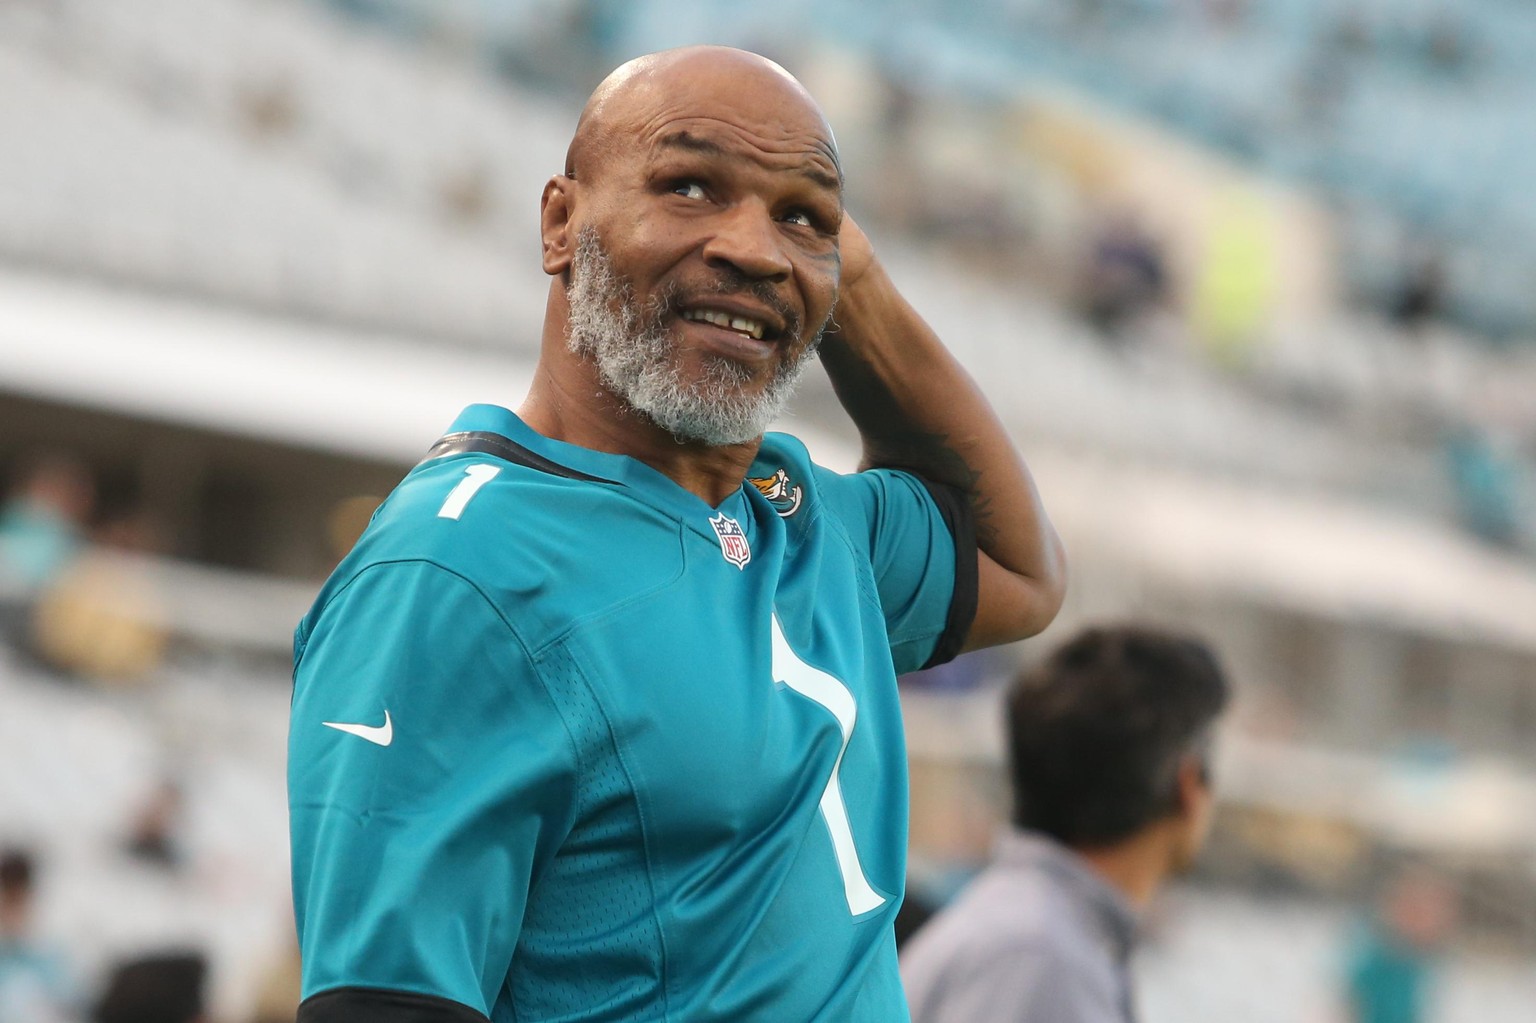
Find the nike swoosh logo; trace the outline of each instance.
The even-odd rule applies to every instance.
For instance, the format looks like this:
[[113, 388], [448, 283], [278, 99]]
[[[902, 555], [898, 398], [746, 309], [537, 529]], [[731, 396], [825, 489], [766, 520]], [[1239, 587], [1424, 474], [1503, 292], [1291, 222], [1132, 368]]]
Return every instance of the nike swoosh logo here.
[[357, 736], [375, 744], [386, 747], [391, 744], [393, 737], [392, 723], [388, 709], [385, 713], [385, 723], [381, 726], [370, 726], [350, 723], [322, 722], [324, 726]]

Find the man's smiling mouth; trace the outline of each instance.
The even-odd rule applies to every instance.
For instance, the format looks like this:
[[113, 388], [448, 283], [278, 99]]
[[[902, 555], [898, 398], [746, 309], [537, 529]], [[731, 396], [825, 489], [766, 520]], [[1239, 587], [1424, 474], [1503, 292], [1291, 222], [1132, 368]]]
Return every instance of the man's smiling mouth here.
[[737, 332], [756, 340], [762, 340], [767, 330], [766, 325], [760, 320], [731, 314], [723, 311], [705, 308], [687, 309], [681, 313], [683, 319], [695, 322], [703, 322]]

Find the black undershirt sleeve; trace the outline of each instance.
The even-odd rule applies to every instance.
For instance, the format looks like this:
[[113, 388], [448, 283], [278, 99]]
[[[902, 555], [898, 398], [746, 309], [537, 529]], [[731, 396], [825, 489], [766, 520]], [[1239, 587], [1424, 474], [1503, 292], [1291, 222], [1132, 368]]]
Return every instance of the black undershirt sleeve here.
[[296, 1023], [487, 1023], [487, 1017], [463, 1004], [449, 999], [409, 992], [359, 987], [343, 987], [320, 992], [305, 1000], [299, 1008]]
[[965, 494], [957, 488], [917, 476], [935, 503], [953, 539], [955, 551], [955, 584], [944, 628], [924, 669], [950, 662], [960, 652], [974, 621], [978, 604], [978, 551], [974, 515], [970, 502]]

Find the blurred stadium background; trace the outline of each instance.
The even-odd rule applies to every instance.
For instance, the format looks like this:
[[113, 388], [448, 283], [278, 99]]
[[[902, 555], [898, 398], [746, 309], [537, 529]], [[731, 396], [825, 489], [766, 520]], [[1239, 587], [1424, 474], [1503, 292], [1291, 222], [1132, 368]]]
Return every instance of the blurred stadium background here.
[[[467, 402], [519, 403], [534, 358], [546, 284], [537, 264], [536, 197], [560, 161], [581, 98], [609, 67], [646, 50], [700, 40], [739, 44], [779, 58], [822, 99], [840, 135], [854, 210], [908, 293], [987, 389], [1028, 455], [1073, 559], [1070, 604], [1044, 638], [904, 681], [913, 763], [913, 899], [938, 905], [983, 862], [1001, 811], [997, 686], [1085, 620], [1132, 616], [1197, 630], [1220, 647], [1240, 693], [1216, 766], [1225, 805], [1202, 869], [1163, 902], [1139, 968], [1149, 1023], [1311, 1023], [1333, 1019], [1354, 931], [1403, 865], [1427, 871], [1455, 897], [1432, 1021], [1528, 1021], [1536, 1009], [1536, 447], [1536, 10], [1520, 0], [787, 0], [776, 3], [589, 0], [0, 0], [0, 616], [0, 844], [31, 848], [38, 864], [37, 930], [68, 960], [68, 983], [86, 1005], [114, 962], [156, 948], [196, 948], [209, 955], [216, 1020], [292, 1020], [283, 767], [291, 626], [375, 503]], [[829, 464], [851, 467], [853, 439], [824, 383], [811, 384], [786, 422]]]

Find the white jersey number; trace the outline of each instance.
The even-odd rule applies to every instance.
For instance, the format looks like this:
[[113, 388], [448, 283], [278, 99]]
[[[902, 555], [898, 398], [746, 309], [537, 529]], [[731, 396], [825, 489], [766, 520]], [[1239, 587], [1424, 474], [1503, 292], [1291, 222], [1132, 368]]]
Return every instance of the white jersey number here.
[[487, 464], [475, 464], [464, 469], [465, 478], [459, 482], [449, 494], [438, 513], [438, 517], [458, 520], [469, 502], [481, 487], [500, 473], [500, 467]]
[[857, 709], [853, 695], [843, 683], [831, 675], [804, 662], [788, 645], [776, 615], [772, 618], [772, 671], [775, 680], [824, 708], [834, 716], [841, 728], [842, 744], [820, 802], [820, 809], [830, 833], [851, 915], [857, 916], [883, 905], [888, 900], [870, 886], [862, 870], [840, 786], [839, 770], [856, 721]]

